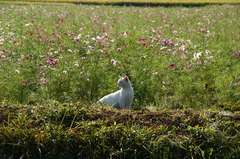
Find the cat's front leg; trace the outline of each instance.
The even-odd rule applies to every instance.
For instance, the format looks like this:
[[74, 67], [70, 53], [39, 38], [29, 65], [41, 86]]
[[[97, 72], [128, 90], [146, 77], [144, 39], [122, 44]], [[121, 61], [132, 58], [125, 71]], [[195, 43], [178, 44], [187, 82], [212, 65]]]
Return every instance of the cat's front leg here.
[[125, 103], [123, 99], [119, 99], [119, 107], [120, 109], [124, 109]]
[[127, 109], [131, 109], [131, 103], [129, 103], [128, 105], [127, 103], [127, 107], [126, 105]]

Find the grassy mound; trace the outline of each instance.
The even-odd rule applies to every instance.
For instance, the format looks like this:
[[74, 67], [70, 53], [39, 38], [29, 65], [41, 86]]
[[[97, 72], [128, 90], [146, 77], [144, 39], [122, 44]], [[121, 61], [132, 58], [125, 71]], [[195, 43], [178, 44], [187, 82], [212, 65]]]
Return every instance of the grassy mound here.
[[63, 105], [61, 106], [54, 106], [44, 107], [38, 106], [34, 107], [26, 106], [17, 107], [11, 106], [1, 106], [0, 123], [0, 138], [1, 144], [0, 157], [3, 158], [97, 158], [179, 158], [239, 158], [240, 146], [239, 148], [240, 115], [239, 111], [232, 112], [207, 110], [199, 111], [190, 109], [168, 110], [151, 110], [147, 109], [137, 110], [122, 110], [106, 107], [90, 107], [75, 105]]

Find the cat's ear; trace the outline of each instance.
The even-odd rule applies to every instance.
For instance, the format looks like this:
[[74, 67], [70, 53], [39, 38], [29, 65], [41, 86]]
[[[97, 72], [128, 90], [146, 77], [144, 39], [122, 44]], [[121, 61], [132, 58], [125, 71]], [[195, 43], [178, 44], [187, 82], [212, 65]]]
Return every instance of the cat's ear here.
[[127, 76], [124, 77], [124, 78], [127, 82], [129, 80]]

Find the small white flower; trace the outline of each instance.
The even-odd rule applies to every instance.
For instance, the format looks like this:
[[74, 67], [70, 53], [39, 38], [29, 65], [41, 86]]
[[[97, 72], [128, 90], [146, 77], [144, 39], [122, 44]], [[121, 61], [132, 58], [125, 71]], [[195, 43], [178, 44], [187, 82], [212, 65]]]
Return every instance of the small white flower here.
[[80, 33], [77, 37], [77, 39], [80, 39], [82, 36]]
[[204, 52], [208, 55], [210, 53], [212, 53], [208, 50], [207, 50]]
[[200, 55], [201, 57], [203, 52], [198, 52], [200, 53], [194, 53], [194, 56], [192, 60], [196, 60], [200, 58]]
[[213, 56], [208, 56], [205, 58], [209, 59], [213, 59]]

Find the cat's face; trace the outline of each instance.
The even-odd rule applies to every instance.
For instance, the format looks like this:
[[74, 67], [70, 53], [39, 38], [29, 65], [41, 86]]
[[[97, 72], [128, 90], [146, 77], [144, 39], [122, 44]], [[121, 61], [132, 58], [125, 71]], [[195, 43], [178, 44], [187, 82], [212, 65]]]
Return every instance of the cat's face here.
[[118, 86], [121, 87], [126, 87], [130, 86], [130, 82], [128, 77], [121, 77], [118, 81]]

